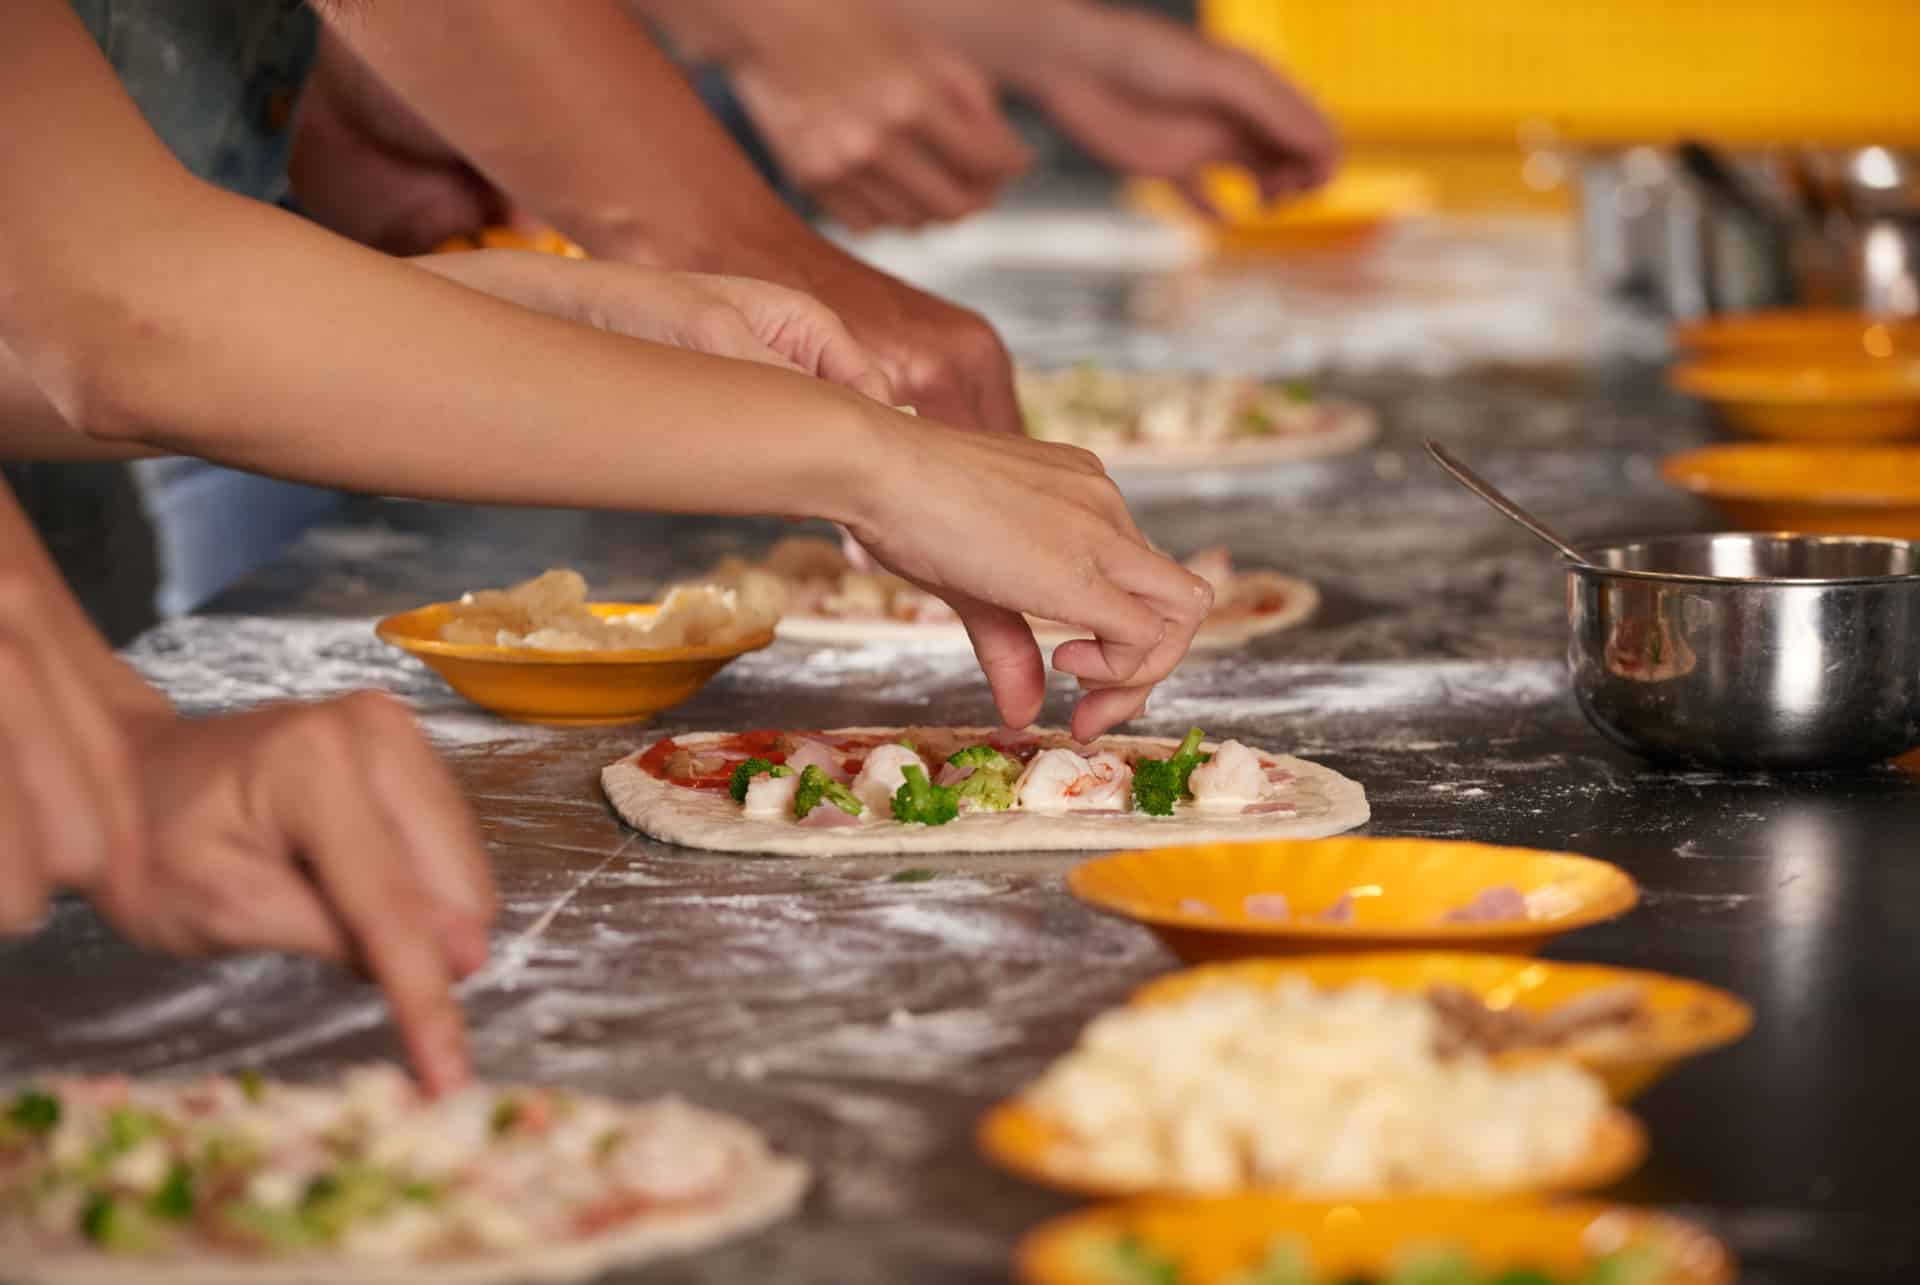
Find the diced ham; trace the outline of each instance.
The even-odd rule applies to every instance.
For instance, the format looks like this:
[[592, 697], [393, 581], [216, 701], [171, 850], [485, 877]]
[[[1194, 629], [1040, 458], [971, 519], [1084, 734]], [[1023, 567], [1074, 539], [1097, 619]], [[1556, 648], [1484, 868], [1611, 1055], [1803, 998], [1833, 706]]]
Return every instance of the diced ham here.
[[1268, 766], [1265, 771], [1265, 776], [1268, 783], [1276, 785], [1290, 782], [1295, 779], [1294, 773], [1286, 769], [1272, 766]]
[[796, 776], [804, 771], [807, 766], [816, 766], [831, 779], [845, 785], [850, 778], [843, 765], [842, 756], [839, 751], [821, 741], [796, 737], [795, 748], [789, 751], [786, 760], [786, 765], [793, 768]]
[[1349, 892], [1342, 894], [1338, 900], [1317, 916], [1317, 922], [1338, 925], [1350, 924], [1353, 920], [1353, 895]]
[[1287, 920], [1291, 914], [1289, 902], [1285, 895], [1280, 893], [1258, 893], [1247, 895], [1243, 901], [1243, 911], [1249, 918], [1277, 921]]
[[805, 818], [799, 821], [799, 825], [811, 828], [836, 828], [861, 824], [861, 818], [849, 814], [833, 803], [826, 801], [822, 801], [811, 809]]
[[1268, 801], [1247, 805], [1241, 808], [1242, 815], [1288, 816], [1293, 815], [1298, 811], [1294, 804], [1282, 801]]
[[977, 769], [972, 766], [959, 766], [948, 764], [943, 766], [939, 775], [934, 783], [944, 787], [951, 787], [957, 785], [971, 777]]
[[1466, 905], [1449, 912], [1442, 917], [1442, 922], [1455, 923], [1494, 922], [1527, 919], [1530, 913], [1525, 898], [1517, 889], [1507, 885], [1496, 885], [1480, 892]]
[[724, 755], [697, 753], [684, 749], [675, 749], [666, 759], [665, 774], [668, 779], [685, 780], [714, 775], [727, 769], [727, 761]]

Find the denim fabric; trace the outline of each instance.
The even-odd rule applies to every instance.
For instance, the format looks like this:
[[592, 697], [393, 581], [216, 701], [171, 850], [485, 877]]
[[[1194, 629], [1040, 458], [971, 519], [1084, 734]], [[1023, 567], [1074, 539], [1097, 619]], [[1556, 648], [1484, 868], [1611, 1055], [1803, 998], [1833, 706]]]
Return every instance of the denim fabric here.
[[[293, 112], [313, 58], [317, 33], [316, 17], [298, 0], [70, 0], [156, 133], [192, 173], [239, 194], [270, 202], [284, 201]], [[191, 609], [249, 570], [270, 559], [288, 539], [339, 503], [335, 494], [178, 459], [141, 462], [134, 467], [159, 546], [159, 608], [168, 615]], [[70, 476], [74, 487], [100, 484], [99, 475], [76, 469]]]

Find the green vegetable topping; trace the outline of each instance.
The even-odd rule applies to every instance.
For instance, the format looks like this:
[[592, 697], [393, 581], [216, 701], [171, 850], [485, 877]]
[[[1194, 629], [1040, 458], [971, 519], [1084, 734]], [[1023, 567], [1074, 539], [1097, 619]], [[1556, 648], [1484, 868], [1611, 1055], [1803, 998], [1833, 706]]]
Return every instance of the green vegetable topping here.
[[437, 1202], [441, 1194], [440, 1186], [432, 1183], [415, 1181], [407, 1183], [400, 1188], [400, 1195], [403, 1200], [410, 1202], [430, 1205]]
[[319, 1242], [319, 1236], [300, 1211], [247, 1202], [227, 1206], [222, 1212], [222, 1218], [235, 1230], [273, 1249], [288, 1250], [307, 1247]]
[[606, 1160], [625, 1140], [625, 1130], [618, 1128], [610, 1128], [599, 1136], [595, 1144], [595, 1157], [601, 1161]]
[[298, 1215], [310, 1240], [328, 1242], [335, 1240], [351, 1224], [381, 1216], [404, 1200], [414, 1199], [408, 1192], [417, 1185], [382, 1170], [363, 1165], [346, 1165], [332, 1174], [317, 1177], [309, 1183], [298, 1208]]
[[153, 1216], [172, 1221], [183, 1221], [191, 1217], [196, 1207], [194, 1174], [186, 1163], [175, 1163], [161, 1187], [150, 1198], [147, 1208]]
[[102, 1192], [96, 1192], [89, 1196], [80, 1216], [80, 1232], [89, 1242], [112, 1252], [138, 1253], [152, 1246], [156, 1238], [156, 1228], [149, 1218], [134, 1204]]
[[750, 782], [757, 775], [766, 774], [775, 779], [792, 775], [794, 770], [783, 765], [775, 765], [762, 758], [755, 757], [748, 759], [737, 766], [732, 775], [729, 790], [734, 801], [744, 803]]
[[1175, 1262], [1158, 1254], [1134, 1236], [1114, 1237], [1105, 1233], [1088, 1237], [1081, 1245], [1079, 1255], [1081, 1269], [1089, 1279], [1104, 1285], [1181, 1285], [1181, 1273]]
[[36, 1090], [24, 1090], [16, 1096], [6, 1115], [7, 1122], [28, 1132], [43, 1134], [50, 1132], [60, 1121], [61, 1107], [59, 1099], [51, 1094]]
[[953, 787], [961, 801], [971, 800], [974, 806], [982, 810], [1000, 811], [1012, 807], [1015, 801], [1014, 784], [1023, 769], [1017, 761], [988, 745], [967, 746], [948, 757], [948, 763], [957, 767], [973, 767], [973, 773]]
[[887, 878], [890, 883], [909, 884], [927, 882], [933, 880], [938, 877], [938, 871], [930, 868], [908, 868], [894, 873]]
[[1168, 759], [1140, 759], [1134, 763], [1133, 796], [1136, 808], [1147, 814], [1161, 816], [1172, 815], [1177, 801], [1189, 796], [1188, 784], [1192, 771], [1208, 757], [1198, 750], [1204, 734], [1197, 727], [1190, 730], [1174, 754]]
[[149, 1139], [167, 1131], [167, 1122], [158, 1115], [132, 1108], [118, 1108], [109, 1113], [106, 1122], [107, 1129], [106, 1150], [109, 1156], [129, 1151]]
[[947, 763], [956, 767], [971, 767], [1003, 774], [1018, 775], [1021, 765], [996, 749], [986, 744], [976, 744], [959, 749], [948, 757]]
[[1316, 393], [1311, 382], [1303, 379], [1297, 379], [1288, 382], [1282, 386], [1286, 396], [1292, 401], [1303, 404], [1312, 403], [1316, 398]]
[[266, 1088], [266, 1081], [264, 1076], [257, 1068], [246, 1068], [237, 1073], [236, 1080], [247, 1102], [258, 1104], [264, 1099]]
[[903, 766], [903, 783], [895, 793], [891, 802], [892, 814], [897, 821], [935, 826], [950, 822], [958, 816], [958, 797], [955, 789], [933, 785], [922, 767], [912, 764]]
[[1299, 1245], [1290, 1240], [1283, 1239], [1270, 1246], [1265, 1259], [1247, 1271], [1231, 1278], [1225, 1285], [1316, 1285], [1316, 1276], [1307, 1255]]
[[502, 1098], [496, 1104], [491, 1114], [490, 1125], [493, 1135], [501, 1136], [511, 1132], [518, 1122], [522, 1113], [522, 1105], [514, 1098]]
[[866, 807], [847, 787], [831, 779], [816, 765], [808, 765], [802, 773], [794, 801], [795, 818], [803, 819], [822, 801], [831, 803], [850, 815], [860, 816]]
[[1277, 425], [1272, 416], [1258, 406], [1247, 406], [1238, 416], [1238, 425], [1242, 432], [1254, 435], [1271, 435], [1276, 431]]

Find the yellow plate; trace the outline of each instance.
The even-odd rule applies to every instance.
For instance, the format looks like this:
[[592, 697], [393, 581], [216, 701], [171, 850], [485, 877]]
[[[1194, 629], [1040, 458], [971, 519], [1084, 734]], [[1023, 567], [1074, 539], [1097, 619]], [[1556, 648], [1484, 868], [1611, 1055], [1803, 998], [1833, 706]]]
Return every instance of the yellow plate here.
[[1234, 167], [1210, 167], [1203, 182], [1207, 194], [1222, 217], [1218, 223], [1194, 210], [1179, 191], [1164, 181], [1144, 180], [1132, 184], [1132, 199], [1136, 207], [1165, 217], [1202, 224], [1222, 244], [1252, 247], [1347, 240], [1372, 233], [1391, 220], [1424, 213], [1434, 206], [1433, 184], [1424, 174], [1410, 169], [1348, 165], [1323, 189], [1297, 199], [1269, 202], [1262, 197], [1252, 174]]
[[[1190, 962], [1246, 957], [1395, 948], [1464, 948], [1518, 955], [1532, 954], [1556, 935], [1621, 915], [1637, 903], [1637, 887], [1627, 873], [1608, 863], [1574, 855], [1469, 843], [1415, 839], [1342, 838], [1162, 848], [1115, 854], [1082, 864], [1068, 875], [1068, 887], [1077, 898], [1097, 908], [1144, 923], [1177, 955]], [[1528, 898], [1532, 915], [1525, 920], [1443, 924], [1442, 916], [1471, 902], [1483, 889], [1509, 885]], [[1293, 917], [1277, 921], [1246, 914], [1244, 901], [1250, 894], [1283, 894]], [[1354, 896], [1352, 922], [1333, 925], [1312, 920], [1349, 892]]]
[[[1214, 987], [1269, 987], [1285, 978], [1300, 977], [1325, 990], [1368, 981], [1396, 992], [1420, 993], [1441, 983], [1463, 988], [1493, 1008], [1540, 1012], [1592, 992], [1627, 984], [1641, 986], [1652, 1022], [1630, 1042], [1572, 1054], [1569, 1059], [1602, 1079], [1616, 1102], [1624, 1102], [1643, 1092], [1681, 1060], [1730, 1043], [1747, 1033], [1752, 1023], [1751, 1007], [1730, 993], [1691, 980], [1648, 971], [1473, 953], [1428, 951], [1315, 956], [1292, 960], [1249, 960], [1203, 967], [1167, 976], [1141, 987], [1131, 1002], [1138, 1005], [1165, 1004]], [[1515, 1062], [1558, 1056], [1550, 1051], [1527, 1051], [1500, 1059]]]
[[492, 249], [514, 249], [535, 251], [567, 258], [582, 259], [589, 257], [584, 250], [551, 228], [529, 233], [508, 227], [489, 227], [470, 233], [450, 237], [436, 248], [436, 253]]
[[1901, 359], [1878, 361], [1862, 357], [1803, 364], [1727, 359], [1699, 361], [1678, 366], [1669, 377], [1674, 388], [1713, 403], [1717, 411], [1739, 429], [1758, 435], [1791, 440], [1842, 442], [1885, 440], [1920, 432], [1920, 361]]
[[1737, 357], [1779, 361], [1880, 358], [1920, 356], [1920, 319], [1879, 317], [1857, 312], [1811, 309], [1783, 309], [1720, 316], [1673, 325], [1671, 333], [1675, 347], [1705, 357]]
[[1179, 1285], [1221, 1285], [1260, 1261], [1277, 1237], [1297, 1240], [1325, 1282], [1391, 1271], [1405, 1253], [1431, 1247], [1457, 1249], [1484, 1272], [1528, 1268], [1571, 1274], [1601, 1255], [1631, 1247], [1655, 1251], [1670, 1269], [1659, 1285], [1732, 1285], [1736, 1264], [1724, 1246], [1701, 1228], [1654, 1212], [1590, 1202], [1395, 1200], [1363, 1204], [1304, 1203], [1254, 1195], [1211, 1199], [1160, 1199], [1083, 1211], [1048, 1222], [1022, 1240], [1015, 1258], [1023, 1285], [1114, 1285], [1114, 1279], [1093, 1268], [1090, 1250], [1114, 1237], [1130, 1238], [1179, 1265]]
[[[437, 603], [386, 618], [375, 627], [379, 638], [420, 658], [464, 698], [492, 712], [517, 721], [568, 726], [614, 725], [640, 721], [690, 698], [732, 659], [772, 644], [774, 633], [769, 629], [737, 645], [653, 650], [555, 651], [446, 642], [440, 631], [457, 603]], [[601, 617], [657, 611], [657, 604], [595, 603], [588, 608]]]
[[[1081, 1171], [1060, 1151], [1064, 1136], [1058, 1127], [1017, 1099], [998, 1104], [983, 1117], [977, 1132], [977, 1145], [989, 1160], [1009, 1172], [1038, 1185], [1077, 1196], [1100, 1199], [1179, 1194], [1120, 1184]], [[1646, 1133], [1636, 1117], [1616, 1106], [1600, 1119], [1586, 1153], [1566, 1171], [1538, 1179], [1515, 1190], [1457, 1191], [1422, 1194], [1485, 1198], [1543, 1192], [1580, 1192], [1606, 1186], [1636, 1169], [1647, 1151]], [[1286, 1195], [1286, 1190], [1276, 1187], [1265, 1194]]]
[[1661, 475], [1668, 484], [1713, 502], [1739, 530], [1862, 535], [1920, 539], [1920, 448], [1888, 447], [1834, 448], [1764, 444], [1714, 446], [1671, 456], [1664, 461]]

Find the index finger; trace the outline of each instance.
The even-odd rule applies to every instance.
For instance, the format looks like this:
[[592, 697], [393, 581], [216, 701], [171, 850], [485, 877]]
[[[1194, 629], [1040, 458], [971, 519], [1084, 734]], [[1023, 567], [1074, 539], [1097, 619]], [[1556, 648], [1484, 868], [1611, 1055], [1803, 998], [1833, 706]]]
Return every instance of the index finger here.
[[1306, 160], [1315, 183], [1330, 176], [1338, 157], [1338, 139], [1330, 122], [1315, 104], [1282, 74], [1252, 54], [1237, 56], [1228, 74], [1218, 77], [1215, 83], [1228, 104], [1271, 143]]
[[372, 976], [387, 994], [411, 1059], [429, 1092], [439, 1094], [459, 1088], [468, 1078], [464, 1017], [453, 992], [454, 979], [437, 933], [419, 931], [431, 918], [430, 899], [412, 872], [420, 857], [385, 818], [383, 809], [369, 806], [371, 789], [352, 753], [362, 747], [348, 741], [352, 748], [344, 757], [316, 746], [297, 772], [280, 771], [268, 795], [285, 836], [306, 859], [319, 886], [357, 944]]

